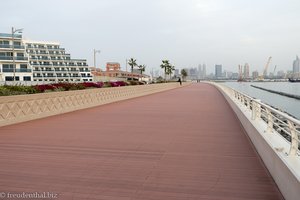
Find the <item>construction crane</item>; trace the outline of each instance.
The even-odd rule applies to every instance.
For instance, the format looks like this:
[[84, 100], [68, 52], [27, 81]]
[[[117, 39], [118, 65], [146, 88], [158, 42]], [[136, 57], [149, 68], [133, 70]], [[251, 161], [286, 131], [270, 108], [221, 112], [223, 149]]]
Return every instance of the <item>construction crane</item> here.
[[268, 59], [267, 64], [265, 66], [263, 73], [263, 77], [266, 78], [267, 74], [268, 67], [271, 61], [272, 57], [270, 56]]
[[267, 77], [267, 73], [268, 67], [271, 61], [272, 58], [271, 55], [268, 59], [267, 63], [266, 64], [262, 75], [258, 77], [258, 80], [263, 81], [265, 77], [266, 78]]

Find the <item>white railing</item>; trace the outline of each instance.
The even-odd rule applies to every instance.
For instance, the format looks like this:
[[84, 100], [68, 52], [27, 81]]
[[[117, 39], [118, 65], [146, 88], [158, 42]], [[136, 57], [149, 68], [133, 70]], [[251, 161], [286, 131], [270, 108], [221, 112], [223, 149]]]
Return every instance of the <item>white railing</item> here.
[[300, 140], [300, 121], [287, 114], [276, 109], [262, 102], [258, 99], [256, 99], [224, 85], [213, 83], [218, 87], [222, 89], [226, 94], [238, 104], [245, 109], [251, 112], [251, 120], [261, 121], [267, 125], [264, 131], [267, 134], [278, 134], [285, 140], [289, 143], [290, 147], [288, 155], [291, 156], [299, 156], [300, 154], [299, 148]]

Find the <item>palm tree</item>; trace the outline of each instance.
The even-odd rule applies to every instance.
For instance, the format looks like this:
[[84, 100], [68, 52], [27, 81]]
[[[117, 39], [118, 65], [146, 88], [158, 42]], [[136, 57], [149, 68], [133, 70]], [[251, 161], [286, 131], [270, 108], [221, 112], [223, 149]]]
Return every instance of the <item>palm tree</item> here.
[[136, 65], [137, 67], [136, 59], [132, 58], [130, 58], [128, 62], [128, 65], [131, 66], [131, 74], [132, 76], [131, 81], [133, 78], [133, 69]]
[[138, 65], [139, 70], [140, 70], [142, 76], [142, 74], [145, 70], [146, 66], [147, 65]]
[[169, 65], [167, 69], [167, 74], [170, 75], [170, 79], [171, 79], [172, 73], [175, 69], [175, 66], [171, 65]]
[[168, 69], [171, 65], [170, 66], [169, 60], [162, 60], [162, 64], [160, 66], [163, 70], [164, 68], [165, 76], [165, 83], [166, 81], [166, 76], [168, 73]]
[[138, 67], [141, 73], [141, 79], [142, 81], [143, 73], [145, 71], [146, 65], [138, 65]]
[[186, 78], [187, 76], [188, 75], [186, 70], [184, 69], [181, 70], [181, 74], [184, 80], [185, 76]]

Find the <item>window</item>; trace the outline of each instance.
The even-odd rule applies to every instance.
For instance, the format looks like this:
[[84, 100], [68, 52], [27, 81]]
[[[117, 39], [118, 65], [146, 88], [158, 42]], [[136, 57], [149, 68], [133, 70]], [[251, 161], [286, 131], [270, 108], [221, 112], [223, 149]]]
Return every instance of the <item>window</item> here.
[[5, 41], [0, 41], [0, 44], [7, 45], [9, 45], [9, 41], [3, 40]]
[[27, 69], [27, 64], [21, 64], [20, 67], [22, 69]]
[[13, 81], [13, 77], [9, 76], [6, 76], [5, 79], [5, 81]]
[[[5, 81], [13, 81], [13, 76], [6, 76], [5, 79]], [[15, 79], [17, 81], [19, 81], [19, 76], [16, 76]]]
[[23, 79], [23, 81], [31, 81], [31, 77], [29, 76], [24, 76]]
[[3, 64], [3, 69], [13, 69], [13, 64]]
[[14, 45], [17, 46], [21, 46], [21, 42], [15, 41], [14, 40]]
[[11, 57], [13, 53], [11, 52], [0, 52], [0, 56], [3, 56], [6, 57], [4, 56]]

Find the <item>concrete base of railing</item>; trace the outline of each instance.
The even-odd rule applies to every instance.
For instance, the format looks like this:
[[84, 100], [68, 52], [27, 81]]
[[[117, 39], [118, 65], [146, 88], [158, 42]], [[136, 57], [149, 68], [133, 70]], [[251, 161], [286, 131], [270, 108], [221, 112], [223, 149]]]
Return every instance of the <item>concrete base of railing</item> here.
[[[80, 90], [76, 91], [54, 92], [28, 95], [6, 96], [0, 97], [0, 126], [8, 125], [41, 118], [55, 115], [82, 109], [101, 105], [123, 100], [155, 93], [180, 87], [179, 83], [164, 83], [162, 84], [156, 84], [132, 86], [108, 88], [92, 89]], [[184, 83], [184, 85], [188, 85], [190, 83]]]
[[300, 167], [299, 162], [299, 158], [294, 156], [289, 157], [286, 152], [286, 149], [288, 149], [288, 143], [285, 144], [278, 134], [267, 133], [263, 130], [266, 130], [266, 124], [264, 124], [259, 121], [251, 119], [251, 113], [244, 109], [236, 102], [220, 87], [216, 86], [223, 95], [237, 116], [261, 158], [277, 185], [279, 189], [283, 195], [285, 199], [290, 200], [298, 200], [300, 197], [300, 182], [299, 171]]

